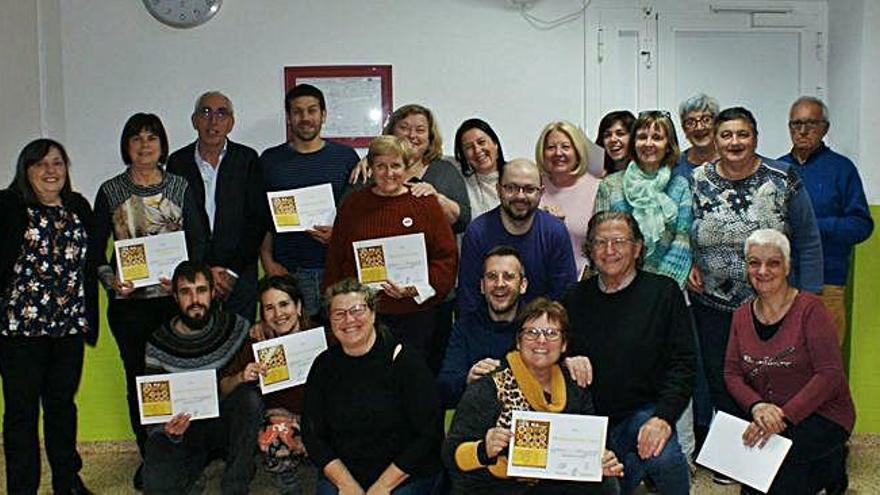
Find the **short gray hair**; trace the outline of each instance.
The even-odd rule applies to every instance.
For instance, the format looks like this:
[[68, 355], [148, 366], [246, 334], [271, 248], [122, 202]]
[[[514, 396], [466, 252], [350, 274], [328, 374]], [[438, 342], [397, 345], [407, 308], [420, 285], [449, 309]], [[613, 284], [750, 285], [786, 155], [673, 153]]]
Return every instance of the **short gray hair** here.
[[234, 110], [232, 100], [223, 93], [217, 90], [212, 90], [204, 93], [199, 96], [196, 101], [194, 107], [193, 115], [199, 114], [202, 106], [203, 101], [207, 98], [212, 96], [216, 96], [222, 98], [226, 101], [229, 113], [229, 114], [234, 116]]
[[786, 264], [790, 264], [790, 254], [791, 250], [789, 241], [785, 234], [775, 229], [759, 229], [750, 234], [745, 243], [744, 250], [744, 254], [747, 258], [750, 247], [757, 245], [770, 246], [778, 248], [782, 255]]
[[705, 111], [711, 114], [713, 118], [717, 117], [720, 110], [719, 104], [716, 99], [703, 93], [699, 93], [690, 97], [681, 103], [679, 107], [679, 113], [682, 124], [687, 114], [696, 111]]
[[791, 111], [796, 107], [802, 104], [814, 104], [820, 107], [823, 121], [830, 123], [829, 109], [825, 103], [820, 98], [813, 96], [801, 96], [793, 102], [790, 108]]

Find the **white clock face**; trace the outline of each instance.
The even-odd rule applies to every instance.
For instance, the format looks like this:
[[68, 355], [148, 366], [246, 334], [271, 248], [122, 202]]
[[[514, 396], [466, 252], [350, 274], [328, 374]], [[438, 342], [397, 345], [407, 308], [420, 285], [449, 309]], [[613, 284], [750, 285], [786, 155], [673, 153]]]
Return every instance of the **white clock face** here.
[[143, 0], [145, 7], [156, 19], [170, 26], [181, 28], [194, 27], [210, 20], [220, 8], [222, 0]]

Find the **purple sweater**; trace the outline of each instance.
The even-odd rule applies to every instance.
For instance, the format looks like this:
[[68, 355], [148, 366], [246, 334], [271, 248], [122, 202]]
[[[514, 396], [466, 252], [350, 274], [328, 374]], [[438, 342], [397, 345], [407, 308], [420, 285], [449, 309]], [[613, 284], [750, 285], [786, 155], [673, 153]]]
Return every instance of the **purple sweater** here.
[[819, 298], [812, 294], [801, 292], [796, 298], [775, 335], [765, 342], [759, 338], [755, 329], [750, 306], [753, 300], [749, 299], [734, 312], [727, 349], [724, 372], [725, 382], [731, 395], [746, 412], [757, 402], [770, 402], [781, 407], [787, 419], [795, 425], [813, 414], [819, 414], [851, 432], [855, 421], [855, 412], [838, 345], [836, 328], [831, 317]]

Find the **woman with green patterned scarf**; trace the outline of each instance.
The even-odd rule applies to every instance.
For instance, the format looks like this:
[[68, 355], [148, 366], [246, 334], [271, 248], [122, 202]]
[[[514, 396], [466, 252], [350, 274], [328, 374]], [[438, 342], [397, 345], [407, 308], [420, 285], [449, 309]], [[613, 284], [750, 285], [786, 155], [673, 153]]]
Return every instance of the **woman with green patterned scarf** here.
[[601, 211], [624, 211], [632, 214], [644, 235], [646, 252], [642, 268], [647, 271], [672, 277], [683, 289], [691, 266], [692, 258], [689, 236], [693, 215], [691, 190], [687, 179], [671, 174], [680, 153], [674, 125], [667, 111], [647, 111], [640, 113], [632, 128], [632, 138], [629, 143], [630, 155], [634, 158], [625, 169], [609, 175], [600, 182], [594, 206], [594, 213]]

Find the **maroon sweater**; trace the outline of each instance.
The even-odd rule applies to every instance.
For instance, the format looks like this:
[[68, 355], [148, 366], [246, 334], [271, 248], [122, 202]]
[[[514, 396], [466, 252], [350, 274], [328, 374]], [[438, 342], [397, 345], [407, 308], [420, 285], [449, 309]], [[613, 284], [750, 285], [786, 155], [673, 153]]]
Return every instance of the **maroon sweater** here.
[[727, 349], [724, 372], [725, 382], [731, 394], [743, 409], [747, 410], [757, 402], [770, 402], [781, 407], [787, 419], [795, 425], [813, 414], [819, 414], [851, 432], [855, 421], [855, 410], [843, 367], [834, 322], [820, 299], [809, 293], [801, 292], [796, 298], [775, 335], [765, 342], [758, 337], [753, 321], [750, 306], [754, 302], [751, 298], [734, 312]]
[[412, 298], [394, 299], [379, 293], [379, 313], [390, 314], [404, 314], [413, 313], [444, 300], [454, 284], [457, 271], [458, 254], [454, 235], [435, 196], [416, 197], [409, 193], [392, 197], [380, 196], [372, 192], [371, 187], [349, 194], [338, 210], [327, 254], [322, 289], [348, 277], [357, 278], [352, 242], [401, 235], [424, 233], [428, 262], [429, 282], [436, 292], [435, 296], [419, 305]]

